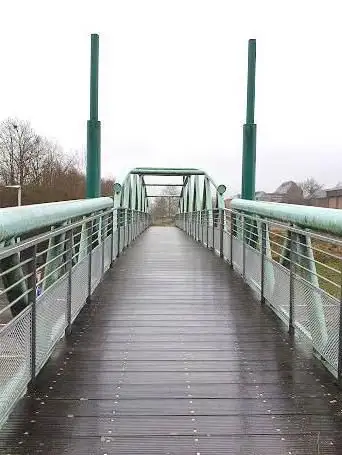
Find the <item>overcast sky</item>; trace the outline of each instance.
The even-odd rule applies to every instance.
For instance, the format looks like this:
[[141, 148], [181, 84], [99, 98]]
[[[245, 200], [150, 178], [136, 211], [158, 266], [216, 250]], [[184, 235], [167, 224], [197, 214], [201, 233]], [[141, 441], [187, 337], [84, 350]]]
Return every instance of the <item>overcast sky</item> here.
[[102, 175], [122, 178], [130, 168], [139, 166], [196, 167], [205, 169], [217, 183], [225, 183], [231, 194], [240, 191], [241, 171], [242, 127], [245, 115], [247, 50], [248, 38], [257, 38], [256, 121], [258, 125], [257, 150], [257, 189], [272, 191], [284, 180], [301, 180], [311, 175], [329, 187], [342, 179], [342, 123], [341, 7], [337, 1], [285, 1], [153, 0], [67, 1], [19, 0], [12, 2], [1, 1], [1, 23], [0, 120], [12, 115], [31, 122], [37, 131], [58, 141], [67, 152], [85, 151], [89, 96], [89, 59], [90, 33], [100, 33], [100, 119], [102, 123]]

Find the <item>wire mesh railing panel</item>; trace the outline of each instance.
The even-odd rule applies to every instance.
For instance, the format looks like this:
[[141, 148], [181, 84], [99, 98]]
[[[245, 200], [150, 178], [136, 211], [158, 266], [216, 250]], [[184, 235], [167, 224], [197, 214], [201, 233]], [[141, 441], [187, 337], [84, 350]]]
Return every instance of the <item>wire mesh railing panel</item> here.
[[276, 309], [278, 314], [284, 321], [288, 322], [290, 307], [290, 273], [288, 269], [275, 262], [265, 258], [265, 262], [264, 295], [267, 302]]
[[324, 359], [329, 365], [332, 370], [336, 373], [338, 368], [339, 335], [340, 302], [335, 299], [322, 290], [316, 288], [302, 278], [294, 277], [294, 311], [295, 325], [310, 337], [314, 348]]
[[205, 221], [202, 226], [202, 241], [203, 245], [205, 245], [206, 247], [208, 240], [208, 234], [207, 225], [206, 221]]
[[234, 268], [236, 268], [242, 275], [243, 271], [243, 245], [242, 240], [239, 239], [235, 237], [233, 237], [232, 242], [232, 260]]
[[125, 246], [125, 228], [126, 227], [122, 226], [120, 228], [120, 253], [122, 252]]
[[109, 268], [112, 261], [112, 257], [111, 259], [112, 253], [112, 237], [111, 235], [105, 239], [104, 244], [104, 272], [106, 272]]
[[86, 302], [88, 295], [89, 268], [89, 256], [87, 256], [79, 263], [73, 267], [72, 272], [71, 298], [71, 321], [73, 322], [76, 317]]
[[224, 259], [230, 261], [231, 251], [231, 237], [229, 232], [225, 231], [223, 233], [223, 255]]
[[208, 246], [209, 248], [213, 248], [213, 230], [212, 226], [209, 226], [208, 233]]
[[245, 245], [245, 277], [251, 286], [255, 288], [260, 291], [261, 287], [261, 279], [262, 281], [261, 272], [261, 253], [255, 249], [248, 245]]
[[68, 276], [66, 275], [53, 284], [49, 291], [40, 296], [37, 300], [36, 307], [36, 335], [36, 368], [37, 374], [48, 358], [53, 348], [63, 335], [66, 327], [67, 319], [67, 306], [68, 284]]
[[213, 245], [214, 250], [218, 253], [220, 252], [220, 229], [219, 227], [215, 227], [214, 230], [214, 247]]
[[91, 292], [93, 293], [100, 281], [102, 276], [102, 245], [98, 245], [92, 252], [91, 261]]
[[117, 257], [119, 252], [118, 245], [118, 231], [119, 230], [115, 229], [113, 235], [114, 235], [113, 244], [113, 254], [112, 261], [114, 261], [116, 257]]
[[21, 314], [14, 319], [6, 326], [1, 329], [0, 334], [0, 425], [4, 422], [12, 408], [14, 403], [18, 400], [25, 391], [28, 383], [31, 377], [31, 334], [32, 312], [32, 306], [25, 309]]

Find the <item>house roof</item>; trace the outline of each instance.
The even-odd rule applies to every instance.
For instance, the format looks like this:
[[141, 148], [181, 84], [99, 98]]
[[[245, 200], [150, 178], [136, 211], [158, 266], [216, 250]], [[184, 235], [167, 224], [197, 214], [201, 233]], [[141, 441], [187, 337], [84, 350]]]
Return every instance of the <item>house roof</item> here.
[[291, 189], [295, 187], [296, 188], [300, 189], [298, 185], [293, 181], [288, 181], [283, 183], [276, 189], [275, 193], [282, 194], [287, 194], [290, 190]]

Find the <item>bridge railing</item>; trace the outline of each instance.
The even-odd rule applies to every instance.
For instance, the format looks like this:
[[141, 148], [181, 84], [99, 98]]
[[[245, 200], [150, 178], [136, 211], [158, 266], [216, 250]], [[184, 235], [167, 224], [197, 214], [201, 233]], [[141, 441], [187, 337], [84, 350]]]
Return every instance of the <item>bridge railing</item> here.
[[34, 384], [35, 378], [50, 356], [57, 342], [66, 334], [70, 333], [72, 324], [81, 309], [90, 298], [106, 272], [121, 253], [150, 224], [150, 216], [146, 213], [120, 208], [114, 210], [112, 198], [98, 198], [87, 200], [35, 205], [0, 210], [0, 277], [1, 281], [0, 300], [0, 424], [5, 420], [12, 407], [30, 383]]
[[253, 290], [262, 303], [268, 305], [285, 323], [290, 333], [295, 332], [311, 342], [314, 353], [340, 381], [342, 377], [342, 344], [341, 307], [342, 293], [341, 289], [342, 277], [342, 210], [323, 209], [282, 204], [275, 204], [237, 200], [235, 204], [236, 208], [177, 214], [176, 225], [206, 247], [211, 249], [229, 263], [231, 267], [239, 273]]

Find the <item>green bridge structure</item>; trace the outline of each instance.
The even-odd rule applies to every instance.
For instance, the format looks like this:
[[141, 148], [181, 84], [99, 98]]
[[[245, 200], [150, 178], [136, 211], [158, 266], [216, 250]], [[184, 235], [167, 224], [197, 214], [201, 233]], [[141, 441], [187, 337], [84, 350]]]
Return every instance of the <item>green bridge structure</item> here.
[[[98, 118], [98, 81], [99, 37], [91, 35], [91, 106], [88, 124], [87, 195], [86, 199], [0, 209], [0, 272], [1, 280], [0, 343], [0, 454], [168, 454], [329, 455], [342, 453], [342, 327], [341, 323], [342, 243], [342, 214], [340, 210], [255, 201], [256, 126], [254, 122], [256, 40], [249, 41], [247, 113], [243, 134], [242, 198], [233, 199], [229, 208], [224, 205], [225, 186], [216, 184], [206, 172], [198, 169], [134, 168], [123, 181], [114, 185], [112, 197], [100, 197], [100, 122]], [[178, 188], [178, 207], [173, 226], [163, 227], [153, 226], [149, 203], [155, 187], [170, 184]], [[149, 183], [149, 176], [158, 176], [158, 183]]]

